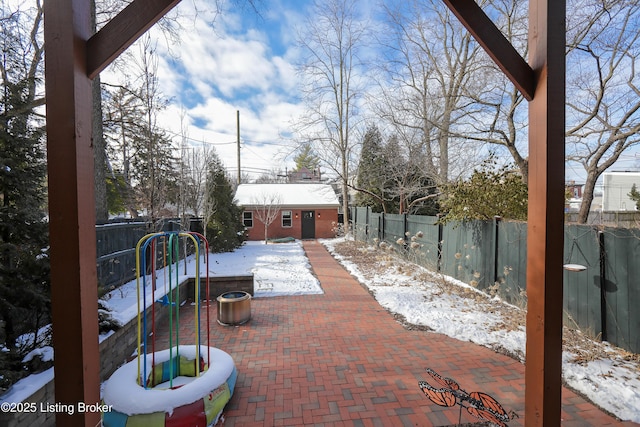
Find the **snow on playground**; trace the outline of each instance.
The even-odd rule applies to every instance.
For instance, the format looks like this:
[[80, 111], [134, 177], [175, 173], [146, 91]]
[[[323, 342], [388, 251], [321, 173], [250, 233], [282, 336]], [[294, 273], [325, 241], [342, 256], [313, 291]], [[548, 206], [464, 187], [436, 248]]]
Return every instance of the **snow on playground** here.
[[[358, 280], [370, 289], [379, 303], [389, 311], [403, 315], [410, 323], [427, 326], [437, 333], [491, 347], [500, 346], [512, 354], [525, 354], [525, 330], [512, 331], [495, 330], [494, 326], [500, 323], [496, 313], [489, 316], [482, 309], [474, 308], [474, 299], [459, 301], [456, 296], [443, 292], [431, 292], [428, 288], [436, 286], [427, 282], [417, 282], [409, 277], [399, 274], [383, 273], [372, 280], [364, 276], [355, 264], [347, 262], [333, 251], [333, 247], [340, 239], [322, 241], [328, 248]], [[266, 245], [262, 242], [249, 242], [232, 253], [209, 254], [209, 275], [226, 276], [254, 273], [255, 297], [314, 294], [323, 293], [320, 285], [311, 272], [309, 263], [299, 242]], [[563, 359], [563, 375], [566, 382], [598, 405], [622, 419], [640, 423], [640, 371], [634, 362], [617, 359], [602, 359], [579, 363], [572, 363], [573, 355], [565, 353]], [[133, 281], [110, 293], [107, 302], [117, 320], [124, 323], [136, 316], [136, 283]], [[20, 402], [54, 375], [51, 370], [23, 379], [6, 394], [0, 398], [0, 402]], [[195, 261], [192, 257], [187, 262], [185, 274], [185, 263], [181, 262], [179, 268], [179, 282], [195, 275]], [[159, 270], [156, 295], [152, 298], [148, 288], [148, 303], [163, 296], [166, 273]], [[454, 286], [468, 286], [463, 283], [447, 279]], [[601, 344], [606, 353], [608, 348], [606, 344]], [[428, 300], [429, 308], [425, 306]]]

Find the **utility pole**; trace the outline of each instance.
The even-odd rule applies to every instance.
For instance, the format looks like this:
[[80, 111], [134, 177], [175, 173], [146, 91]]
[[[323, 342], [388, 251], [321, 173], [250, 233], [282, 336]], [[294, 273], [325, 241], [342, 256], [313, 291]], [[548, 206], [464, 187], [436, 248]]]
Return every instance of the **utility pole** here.
[[241, 111], [237, 110], [237, 184], [240, 185], [241, 183], [241, 164], [240, 143], [240, 112]]

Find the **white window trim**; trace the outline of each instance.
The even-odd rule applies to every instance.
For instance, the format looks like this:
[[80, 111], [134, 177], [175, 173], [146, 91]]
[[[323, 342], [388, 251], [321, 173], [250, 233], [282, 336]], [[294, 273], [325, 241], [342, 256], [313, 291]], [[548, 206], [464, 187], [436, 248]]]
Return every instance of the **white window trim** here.
[[[243, 226], [250, 229], [253, 228], [254, 221], [253, 212], [254, 211], [243, 211]], [[251, 221], [251, 226], [247, 226], [246, 224], [247, 220]], [[246, 218], [245, 215], [248, 214], [250, 215], [250, 218]]]
[[[282, 210], [281, 213], [281, 227], [284, 228], [292, 228], [293, 224], [293, 214], [291, 210]], [[288, 213], [288, 220], [290, 224], [291, 225], [284, 225], [285, 219], [285, 213]]]

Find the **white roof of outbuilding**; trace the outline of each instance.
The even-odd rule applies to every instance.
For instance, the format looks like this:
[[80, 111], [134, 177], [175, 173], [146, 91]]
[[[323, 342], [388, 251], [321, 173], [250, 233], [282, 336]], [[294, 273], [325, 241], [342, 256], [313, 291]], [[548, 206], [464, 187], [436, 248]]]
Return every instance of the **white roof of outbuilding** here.
[[249, 206], [262, 205], [273, 200], [273, 196], [278, 196], [278, 205], [289, 207], [301, 206], [328, 207], [339, 207], [339, 202], [335, 192], [331, 186], [327, 184], [242, 184], [237, 187], [235, 199], [239, 206]]

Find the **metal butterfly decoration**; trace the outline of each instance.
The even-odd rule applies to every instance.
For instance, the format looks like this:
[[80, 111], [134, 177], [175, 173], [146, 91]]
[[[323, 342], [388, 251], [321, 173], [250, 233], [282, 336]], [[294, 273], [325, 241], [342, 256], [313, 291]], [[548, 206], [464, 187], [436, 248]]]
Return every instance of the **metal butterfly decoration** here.
[[517, 416], [514, 412], [508, 413], [505, 410], [492, 396], [481, 392], [473, 392], [469, 393], [462, 389], [456, 381], [450, 378], [443, 377], [428, 367], [426, 371], [435, 386], [425, 381], [419, 381], [418, 385], [426, 396], [434, 403], [440, 406], [447, 407], [452, 407], [457, 404], [461, 406], [460, 413], [464, 407], [469, 414], [479, 419], [490, 422], [501, 427], [509, 427], [506, 423]]

